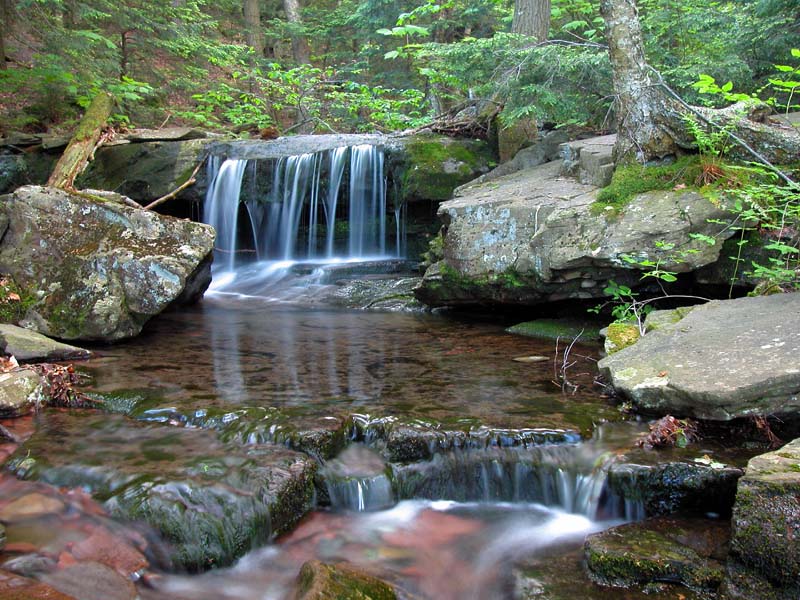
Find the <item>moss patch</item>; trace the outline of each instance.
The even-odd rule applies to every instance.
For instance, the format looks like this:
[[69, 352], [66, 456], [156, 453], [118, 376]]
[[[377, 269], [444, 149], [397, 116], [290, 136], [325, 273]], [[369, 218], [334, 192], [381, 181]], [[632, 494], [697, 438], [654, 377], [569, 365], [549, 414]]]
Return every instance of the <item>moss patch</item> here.
[[605, 344], [605, 350], [607, 354], [612, 354], [634, 344], [640, 337], [639, 329], [636, 325], [628, 323], [612, 323], [607, 329]]
[[682, 157], [670, 165], [656, 166], [644, 166], [637, 164], [619, 165], [615, 171], [610, 185], [599, 191], [597, 200], [591, 207], [593, 214], [602, 214], [607, 211], [607, 207], [617, 211], [622, 210], [632, 198], [641, 193], [657, 190], [669, 190], [674, 189], [676, 185], [693, 186], [701, 170], [698, 156], [693, 155]]

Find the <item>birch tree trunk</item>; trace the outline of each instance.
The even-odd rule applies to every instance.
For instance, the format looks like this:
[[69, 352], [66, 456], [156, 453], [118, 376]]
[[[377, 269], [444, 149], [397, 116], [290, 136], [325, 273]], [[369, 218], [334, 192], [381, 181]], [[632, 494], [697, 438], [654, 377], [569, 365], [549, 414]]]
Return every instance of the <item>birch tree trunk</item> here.
[[[299, 64], [310, 64], [310, 49], [304, 35], [296, 34], [292, 36], [292, 51], [295, 62]], [[289, 23], [299, 28], [303, 26], [300, 8], [299, 0], [283, 0], [283, 5], [286, 16]]]
[[512, 23], [512, 32], [533, 37], [538, 43], [547, 40], [549, 33], [551, 13], [551, 0], [515, 0], [514, 7], [514, 13]]

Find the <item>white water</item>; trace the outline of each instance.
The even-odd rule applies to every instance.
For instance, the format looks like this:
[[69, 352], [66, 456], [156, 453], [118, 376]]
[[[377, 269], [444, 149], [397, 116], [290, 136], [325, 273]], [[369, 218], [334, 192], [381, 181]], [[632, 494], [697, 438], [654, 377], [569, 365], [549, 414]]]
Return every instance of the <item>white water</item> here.
[[[266, 297], [284, 295], [285, 287], [305, 288], [318, 282], [306, 273], [298, 279], [296, 265], [312, 263], [324, 270], [325, 266], [346, 261], [363, 262], [400, 257], [403, 251], [404, 225], [400, 206], [391, 209], [394, 227], [388, 228], [383, 148], [377, 145], [363, 144], [318, 152], [283, 157], [273, 161], [211, 160], [209, 168], [210, 183], [205, 203], [204, 220], [218, 230], [211, 291]], [[390, 250], [390, 231], [395, 240]], [[243, 190], [243, 181], [248, 181], [247, 189]]]

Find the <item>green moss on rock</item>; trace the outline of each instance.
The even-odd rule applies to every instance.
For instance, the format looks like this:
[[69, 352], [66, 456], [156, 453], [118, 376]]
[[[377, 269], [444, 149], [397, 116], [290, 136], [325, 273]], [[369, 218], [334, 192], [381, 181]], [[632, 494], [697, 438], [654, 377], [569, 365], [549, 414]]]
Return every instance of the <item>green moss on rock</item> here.
[[531, 321], [520, 323], [506, 329], [508, 333], [545, 339], [576, 339], [579, 335], [581, 340], [596, 340], [600, 338], [600, 329], [597, 325], [568, 319], [538, 319]]
[[355, 569], [347, 564], [339, 563], [335, 565], [324, 563], [316, 560], [312, 560], [305, 563], [301, 569], [297, 579], [297, 587], [294, 600], [395, 600], [397, 596], [393, 588], [388, 584], [376, 578]]
[[634, 344], [641, 337], [639, 329], [637, 325], [629, 323], [622, 323], [616, 322], [611, 324], [607, 327], [604, 347], [607, 354], [612, 354]]

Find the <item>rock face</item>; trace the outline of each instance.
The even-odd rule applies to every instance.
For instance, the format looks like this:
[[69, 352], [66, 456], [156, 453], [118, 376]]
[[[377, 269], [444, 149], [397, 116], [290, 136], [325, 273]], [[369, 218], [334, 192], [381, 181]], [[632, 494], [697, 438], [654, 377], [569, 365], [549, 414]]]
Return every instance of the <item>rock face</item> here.
[[668, 414], [714, 420], [725, 420], [756, 415], [776, 415], [796, 413], [800, 407], [800, 365], [797, 358], [800, 354], [800, 293], [711, 302], [695, 308], [683, 319], [648, 333], [635, 344], [601, 360], [598, 367], [619, 393], [631, 401], [638, 410], [659, 415]]
[[[732, 521], [731, 556], [745, 569], [738, 571], [734, 567], [730, 584], [732, 597], [800, 598], [800, 438], [778, 450], [755, 457], [749, 461], [745, 475], [739, 481]], [[761, 589], [755, 596], [750, 592]], [[755, 576], [756, 582], [747, 582]]]
[[[444, 260], [430, 267], [417, 294], [423, 302], [433, 305], [448, 305], [490, 303], [530, 304], [574, 298], [585, 299], [602, 297], [609, 279], [625, 285], [636, 285], [641, 275], [640, 268], [622, 259], [622, 254], [661, 263], [661, 267], [678, 272], [688, 272], [718, 260], [721, 244], [711, 246], [689, 235], [721, 236], [722, 227], [708, 221], [725, 219], [726, 213], [698, 194], [687, 190], [649, 192], [635, 197], [623, 211], [605, 210], [595, 204], [597, 187], [560, 176], [561, 162], [552, 162], [483, 184], [462, 189], [462, 196], [442, 204], [438, 213], [445, 225], [443, 249]], [[657, 242], [675, 246], [670, 252], [658, 249]], [[678, 251], [684, 256], [678, 261], [675, 257]]]
[[49, 336], [65, 339], [113, 341], [138, 334], [145, 322], [179, 298], [187, 288], [195, 291], [194, 298], [181, 298], [188, 301], [195, 300], [210, 282], [210, 264], [214, 238], [213, 229], [207, 225], [173, 219], [108, 200], [72, 194], [52, 188], [26, 186], [0, 199], [0, 208], [9, 221], [0, 246], [0, 272], [11, 275], [31, 304], [20, 324]]
[[145, 522], [161, 532], [174, 547], [172, 563], [179, 568], [198, 570], [229, 564], [252, 548], [291, 528], [311, 507], [316, 463], [310, 457], [274, 444], [241, 445], [220, 442], [212, 431], [142, 424], [114, 415], [74, 415], [55, 413], [45, 415], [40, 429], [7, 463], [18, 477], [43, 481], [58, 486], [82, 488], [104, 503], [111, 514], [119, 518]]

